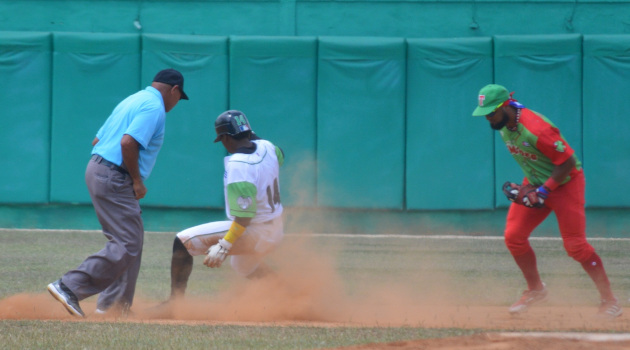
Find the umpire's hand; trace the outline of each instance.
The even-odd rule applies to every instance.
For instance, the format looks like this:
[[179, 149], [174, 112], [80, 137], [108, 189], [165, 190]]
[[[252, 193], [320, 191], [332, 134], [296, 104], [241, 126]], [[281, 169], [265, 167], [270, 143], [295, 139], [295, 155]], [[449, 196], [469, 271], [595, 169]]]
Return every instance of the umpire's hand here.
[[145, 197], [147, 190], [142, 180], [139, 181], [134, 181], [133, 184], [133, 188], [135, 196], [136, 199], [139, 200]]

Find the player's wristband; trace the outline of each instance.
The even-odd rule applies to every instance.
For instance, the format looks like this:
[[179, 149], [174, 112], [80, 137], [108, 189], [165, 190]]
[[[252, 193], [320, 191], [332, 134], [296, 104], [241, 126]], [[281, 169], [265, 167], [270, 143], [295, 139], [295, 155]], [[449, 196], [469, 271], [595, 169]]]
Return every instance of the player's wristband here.
[[549, 194], [551, 191], [544, 185], [541, 186], [537, 188], [539, 189], [535, 190], [539, 197], [544, 199], [548, 198]]
[[549, 177], [545, 182], [543, 185], [544, 186], [550, 191], [552, 191], [554, 190], [561, 185], [561, 184], [556, 181], [551, 177]]
[[241, 237], [244, 232], [246, 228], [235, 221], [232, 221], [231, 227], [230, 228], [223, 238], [225, 240], [233, 244], [237, 240]]

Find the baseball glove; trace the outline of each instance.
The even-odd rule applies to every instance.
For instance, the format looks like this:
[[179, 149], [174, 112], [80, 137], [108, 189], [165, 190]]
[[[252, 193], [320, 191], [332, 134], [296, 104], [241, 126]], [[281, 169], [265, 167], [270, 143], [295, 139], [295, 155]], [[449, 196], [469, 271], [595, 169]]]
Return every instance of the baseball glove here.
[[502, 188], [503, 191], [508, 200], [513, 201], [511, 202], [516, 202], [516, 201], [518, 197], [520, 185], [508, 181], [506, 182], [505, 182]]
[[531, 208], [538, 208], [542, 207], [544, 203], [544, 199], [538, 196], [537, 187], [530, 184], [525, 185], [521, 185], [519, 189], [519, 193], [516, 200], [516, 203], [524, 205]]
[[525, 185], [521, 185], [514, 183], [509, 182], [504, 183], [503, 187], [503, 191], [507, 198], [511, 201], [517, 204], [523, 205], [532, 208], [539, 208], [543, 206], [545, 197], [544, 196], [540, 196], [537, 190], [537, 187], [530, 184]]

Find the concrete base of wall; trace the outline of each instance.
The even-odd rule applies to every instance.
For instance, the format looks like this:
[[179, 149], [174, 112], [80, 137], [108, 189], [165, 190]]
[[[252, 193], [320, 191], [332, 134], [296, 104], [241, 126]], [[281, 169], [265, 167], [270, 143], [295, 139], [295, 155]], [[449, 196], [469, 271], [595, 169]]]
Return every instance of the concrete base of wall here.
[[[354, 210], [323, 209], [319, 208], [287, 208], [285, 212], [286, 232], [293, 233], [405, 234], [414, 235], [461, 235], [498, 236], [502, 235], [506, 213], [506, 208], [492, 211], [438, 211], [404, 212]], [[99, 230], [100, 226], [97, 220], [92, 207], [88, 205], [0, 205], [0, 228], [39, 229]], [[197, 208], [185, 209], [177, 208], [143, 207], [143, 215], [146, 231], [174, 232], [206, 222], [225, 220], [225, 210], [210, 208]], [[587, 209], [587, 237], [606, 237], [615, 238], [630, 237], [630, 209]], [[556, 218], [552, 215], [534, 232], [534, 236], [559, 237]]]

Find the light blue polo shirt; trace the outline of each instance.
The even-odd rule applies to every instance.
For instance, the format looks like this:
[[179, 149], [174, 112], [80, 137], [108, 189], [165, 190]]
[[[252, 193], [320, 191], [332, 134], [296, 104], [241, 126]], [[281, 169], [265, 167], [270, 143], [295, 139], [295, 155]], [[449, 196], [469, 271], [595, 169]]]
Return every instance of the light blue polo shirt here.
[[109, 161], [119, 165], [123, 162], [121, 146], [121, 141], [124, 134], [130, 135], [140, 144], [139, 157], [139, 168], [141, 176], [144, 180], [148, 178], [153, 168], [164, 139], [166, 113], [164, 103], [160, 92], [149, 85], [145, 90], [140, 91], [128, 97], [119, 103], [96, 134], [99, 141], [92, 149], [92, 154], [97, 154]]

